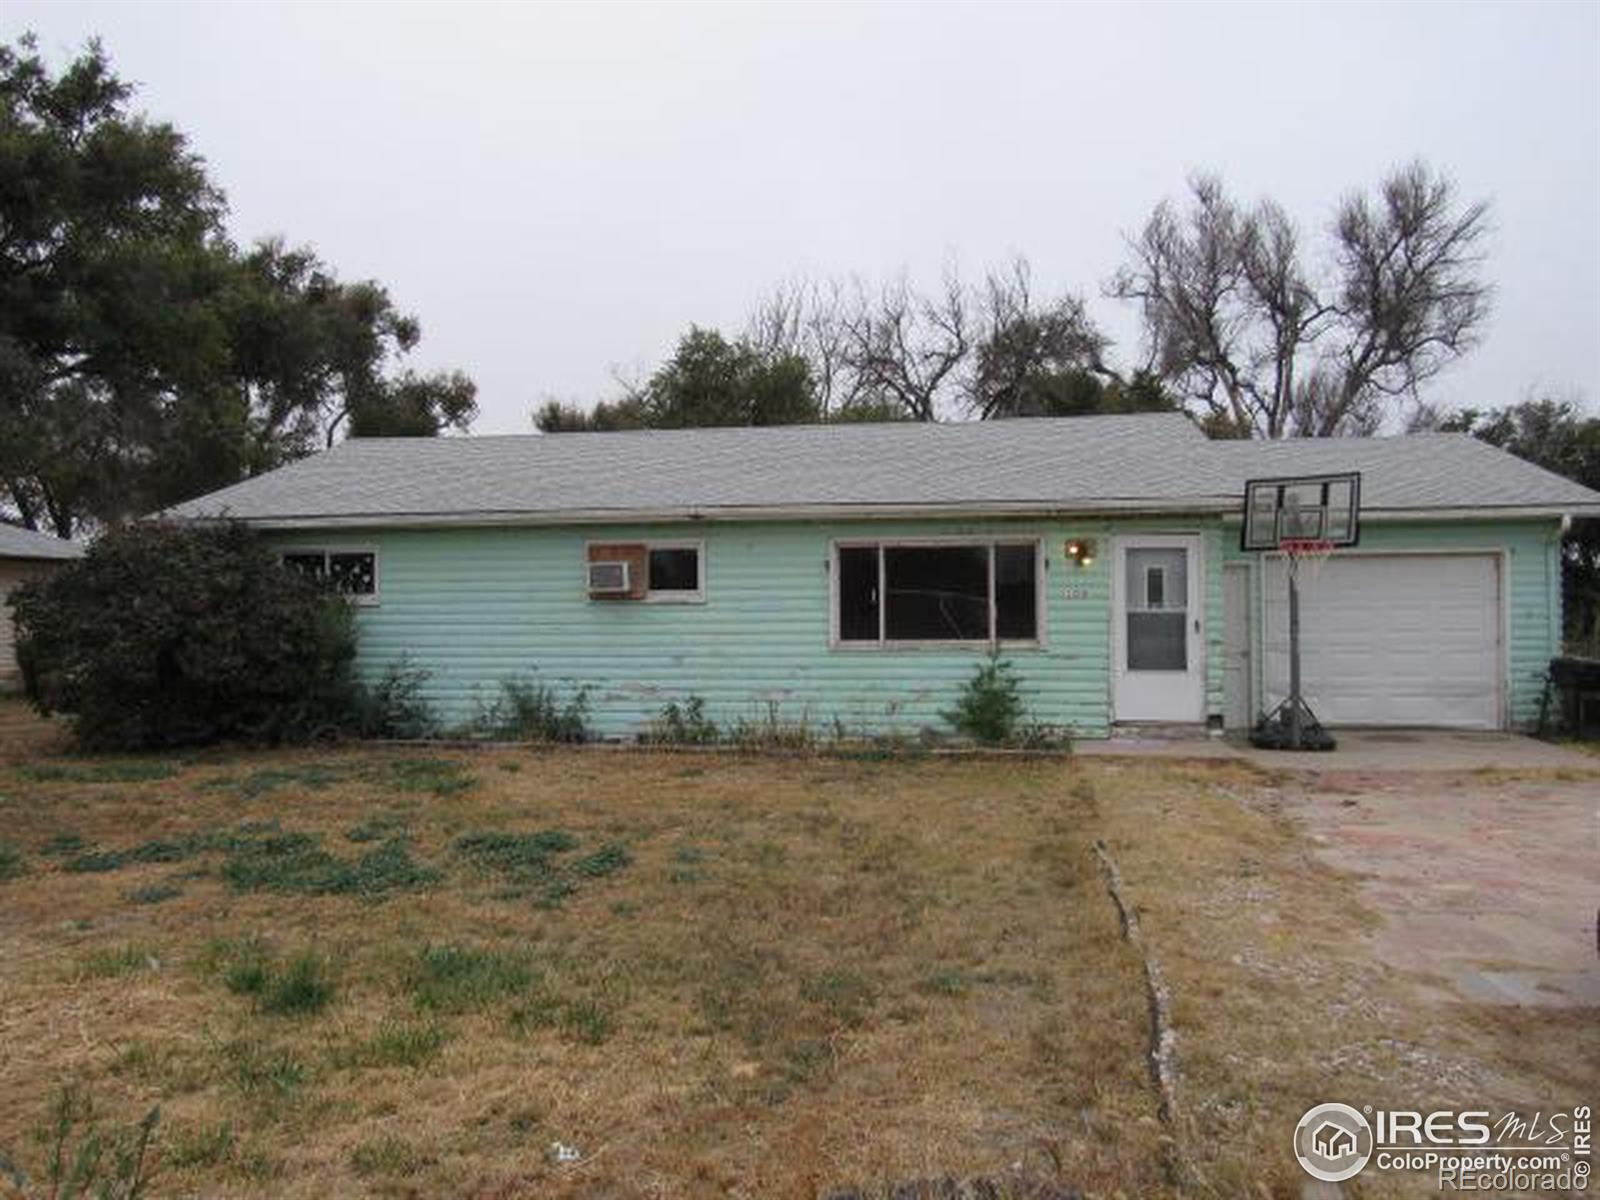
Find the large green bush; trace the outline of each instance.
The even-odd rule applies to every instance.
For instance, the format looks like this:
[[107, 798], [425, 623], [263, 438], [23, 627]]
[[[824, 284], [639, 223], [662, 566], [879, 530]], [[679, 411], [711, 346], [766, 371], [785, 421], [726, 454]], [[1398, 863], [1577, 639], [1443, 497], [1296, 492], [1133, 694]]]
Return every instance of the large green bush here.
[[282, 568], [275, 554], [241, 524], [200, 527], [145, 522], [106, 533], [81, 559], [49, 577], [23, 585], [11, 598], [17, 621], [17, 650], [29, 695], [41, 712], [69, 714], [83, 743], [94, 748], [152, 748], [236, 738], [276, 741], [304, 738], [347, 725], [360, 700], [352, 672], [356, 635], [347, 605], [312, 581]]

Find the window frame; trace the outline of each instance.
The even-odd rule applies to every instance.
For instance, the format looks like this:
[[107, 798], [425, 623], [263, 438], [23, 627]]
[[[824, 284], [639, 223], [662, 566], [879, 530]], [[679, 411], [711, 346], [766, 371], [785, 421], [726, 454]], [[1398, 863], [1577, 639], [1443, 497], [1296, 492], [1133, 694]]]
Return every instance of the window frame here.
[[[637, 538], [602, 538], [586, 540], [584, 544], [584, 558], [587, 570], [591, 549], [596, 546], [641, 545], [645, 548], [643, 563], [644, 585], [643, 594], [632, 602], [651, 604], [706, 604], [707, 553], [705, 540], [701, 538], [669, 538], [659, 539]], [[695, 550], [697, 565], [696, 589], [692, 590], [652, 590], [649, 586], [650, 553], [655, 550]]]
[[[831, 540], [828, 561], [829, 593], [829, 650], [874, 653], [903, 650], [990, 651], [1001, 648], [1027, 651], [1047, 648], [1046, 601], [1048, 597], [1046, 539], [1037, 534], [1011, 536], [988, 534], [882, 538], [839, 538]], [[888, 639], [884, 550], [899, 548], [960, 547], [982, 547], [988, 552], [988, 596], [990, 637], [982, 639]], [[998, 615], [996, 601], [996, 548], [1001, 545], [1016, 546], [1031, 545], [1034, 551], [1035, 599], [1035, 635], [1032, 639], [997, 638]], [[839, 553], [841, 549], [877, 549], [878, 553], [878, 611], [879, 637], [875, 640], [843, 640], [840, 636], [839, 587]]]
[[330, 557], [334, 555], [351, 554], [371, 554], [373, 561], [373, 590], [370, 594], [334, 592], [348, 603], [363, 607], [375, 607], [380, 604], [381, 588], [381, 557], [377, 545], [363, 544], [328, 543], [304, 546], [281, 546], [277, 548], [279, 564], [289, 570], [286, 559], [292, 556], [303, 556], [319, 554], [324, 558], [323, 579], [331, 579]]

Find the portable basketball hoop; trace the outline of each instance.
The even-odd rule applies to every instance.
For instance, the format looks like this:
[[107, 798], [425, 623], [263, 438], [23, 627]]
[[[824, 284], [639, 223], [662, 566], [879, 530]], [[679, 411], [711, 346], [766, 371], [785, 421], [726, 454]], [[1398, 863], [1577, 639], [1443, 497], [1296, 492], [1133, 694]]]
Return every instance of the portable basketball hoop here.
[[1359, 537], [1360, 474], [1337, 474], [1254, 480], [1246, 483], [1241, 550], [1282, 554], [1288, 584], [1289, 662], [1288, 694], [1284, 700], [1258, 723], [1251, 737], [1254, 744], [1263, 748], [1297, 750], [1333, 750], [1337, 744], [1306, 703], [1302, 694], [1300, 592], [1302, 586], [1311, 587], [1336, 548], [1355, 545]]

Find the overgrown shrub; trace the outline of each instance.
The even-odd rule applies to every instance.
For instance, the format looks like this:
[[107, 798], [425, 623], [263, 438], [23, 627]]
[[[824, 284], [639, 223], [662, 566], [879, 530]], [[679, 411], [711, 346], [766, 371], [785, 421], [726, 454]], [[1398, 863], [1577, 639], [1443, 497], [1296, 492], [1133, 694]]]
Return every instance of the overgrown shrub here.
[[367, 738], [412, 739], [427, 738], [437, 731], [437, 723], [421, 692], [431, 673], [415, 665], [403, 654], [399, 659], [389, 664], [374, 684], [359, 684], [355, 689], [352, 719], [353, 732]]
[[1010, 663], [995, 656], [978, 666], [959, 694], [955, 708], [941, 714], [959, 733], [983, 745], [1002, 745], [1014, 740], [1025, 711], [1020, 691], [1020, 680], [1013, 674]]
[[41, 712], [69, 714], [81, 741], [94, 748], [151, 748], [235, 738], [275, 741], [304, 738], [347, 724], [353, 701], [354, 626], [346, 604], [327, 595], [315, 582], [283, 569], [274, 553], [244, 526], [233, 523], [202, 527], [142, 523], [106, 533], [82, 558], [46, 578], [25, 584], [14, 593], [18, 654], [29, 696]]
[[591, 740], [587, 724], [588, 706], [588, 689], [581, 687], [563, 704], [555, 688], [530, 679], [517, 677], [501, 681], [501, 695], [478, 715], [473, 723], [479, 732], [502, 739], [557, 743], [578, 744]]
[[649, 742], [667, 745], [709, 745], [719, 741], [720, 732], [715, 722], [706, 716], [704, 698], [692, 694], [682, 705], [675, 701], [669, 702], [651, 723], [643, 739]]

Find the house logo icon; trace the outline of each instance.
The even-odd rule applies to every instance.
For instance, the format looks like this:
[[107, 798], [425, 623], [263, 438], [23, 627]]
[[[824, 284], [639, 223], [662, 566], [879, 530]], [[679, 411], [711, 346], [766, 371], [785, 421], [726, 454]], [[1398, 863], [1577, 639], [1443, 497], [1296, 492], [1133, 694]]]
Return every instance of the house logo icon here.
[[1314, 1148], [1325, 1157], [1332, 1159], [1340, 1159], [1355, 1153], [1357, 1143], [1355, 1134], [1331, 1121], [1326, 1121], [1312, 1134], [1312, 1143]]
[[1364, 1168], [1373, 1151], [1373, 1134], [1366, 1117], [1356, 1109], [1340, 1103], [1327, 1103], [1313, 1107], [1301, 1119], [1294, 1133], [1294, 1149], [1296, 1157], [1305, 1171], [1314, 1178], [1326, 1182], [1341, 1182], [1355, 1176]]

